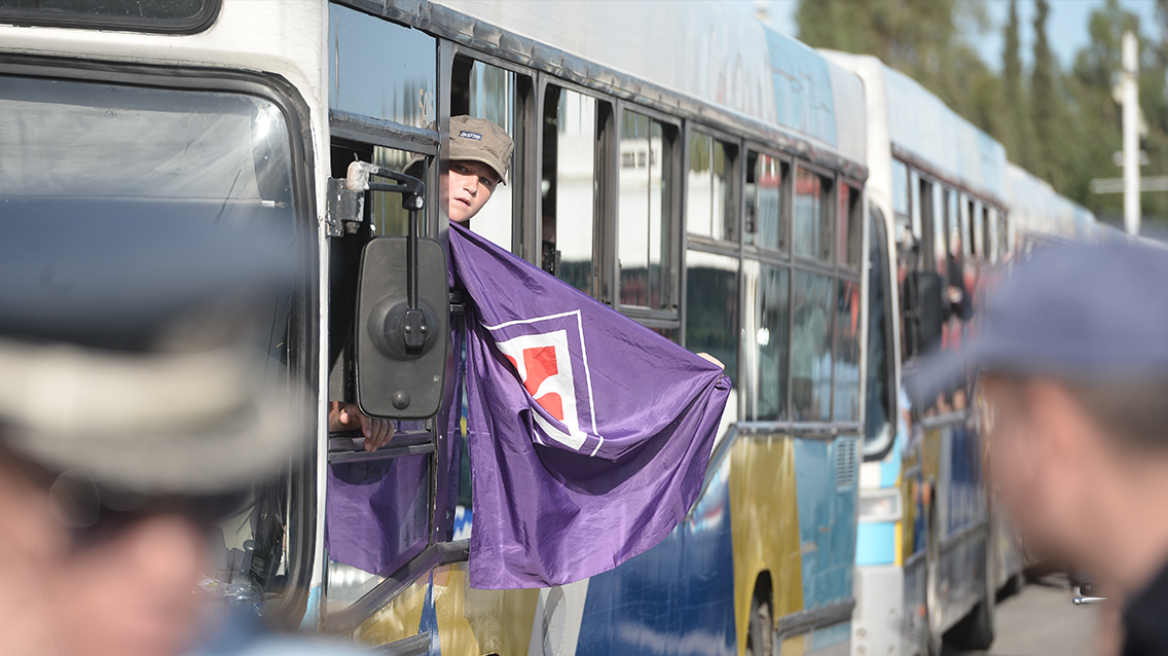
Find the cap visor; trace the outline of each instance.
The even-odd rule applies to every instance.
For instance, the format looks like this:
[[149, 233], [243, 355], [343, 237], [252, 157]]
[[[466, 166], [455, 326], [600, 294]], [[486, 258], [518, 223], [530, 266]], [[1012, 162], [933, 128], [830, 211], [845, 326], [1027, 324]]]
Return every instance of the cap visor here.
[[971, 364], [977, 358], [973, 347], [961, 351], [946, 350], [936, 351], [924, 357], [916, 371], [905, 372], [905, 390], [913, 404], [920, 408], [928, 407], [939, 394], [950, 393], [963, 387]]

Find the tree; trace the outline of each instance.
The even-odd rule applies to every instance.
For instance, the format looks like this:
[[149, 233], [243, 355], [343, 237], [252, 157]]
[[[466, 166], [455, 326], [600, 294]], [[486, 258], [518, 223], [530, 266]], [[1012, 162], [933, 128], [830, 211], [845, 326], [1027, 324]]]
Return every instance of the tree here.
[[1031, 151], [1032, 138], [1027, 93], [1024, 81], [1020, 49], [1019, 24], [1017, 9], [1017, 0], [1010, 0], [1007, 24], [1004, 29], [1003, 64], [1003, 113], [1002, 129], [996, 134], [1005, 147], [1011, 160], [1025, 168], [1031, 168], [1033, 155]]
[[[1046, 31], [1050, 0], [1035, 0], [1033, 67], [1028, 81], [1020, 57], [1020, 29], [1016, 0], [1011, 1], [1008, 21], [1003, 30], [1002, 75], [993, 74], [978, 57], [964, 35], [987, 28], [984, 4], [971, 0], [801, 0], [795, 16], [801, 39], [812, 46], [875, 55], [887, 64], [917, 80], [959, 114], [1003, 143], [1011, 160], [1052, 183], [1056, 190], [1094, 211], [1102, 219], [1120, 223], [1122, 196], [1118, 194], [1092, 195], [1089, 190], [1090, 179], [1117, 177], [1120, 171], [1112, 162], [1112, 154], [1121, 148], [1121, 110], [1111, 94], [1120, 70], [1120, 43], [1124, 30], [1139, 31], [1139, 19], [1113, 0], [1091, 13], [1088, 26], [1091, 42], [1077, 54], [1073, 68], [1064, 76], [1049, 46]], [[1142, 145], [1150, 162], [1141, 169], [1144, 176], [1168, 174], [1168, 0], [1156, 0], [1159, 24], [1156, 36], [1141, 35], [1140, 104], [1149, 129]], [[1168, 193], [1144, 193], [1142, 203], [1146, 224], [1158, 219], [1168, 225]]]
[[1059, 92], [1056, 88], [1056, 67], [1046, 34], [1046, 23], [1049, 13], [1049, 0], [1037, 0], [1035, 4], [1033, 60], [1033, 69], [1031, 79], [1031, 117], [1035, 139], [1033, 146], [1034, 159], [1030, 168], [1032, 172], [1050, 182], [1056, 189], [1062, 186], [1062, 172], [1058, 160], [1059, 129], [1060, 123]]
[[814, 47], [875, 55], [890, 66], [910, 76], [928, 88], [952, 108], [988, 132], [997, 132], [1000, 123], [1001, 91], [999, 79], [988, 68], [964, 36], [969, 30], [980, 31], [987, 28], [988, 18], [982, 3], [958, 0], [882, 0], [875, 2], [858, 2], [854, 0], [803, 0], [799, 5], [795, 17], [800, 39]]

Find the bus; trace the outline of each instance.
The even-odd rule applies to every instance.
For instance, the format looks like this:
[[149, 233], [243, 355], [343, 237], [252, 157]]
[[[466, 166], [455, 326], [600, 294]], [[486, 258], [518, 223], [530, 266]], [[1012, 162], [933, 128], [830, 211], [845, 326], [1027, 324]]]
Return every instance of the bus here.
[[[904, 223], [889, 203], [869, 212], [870, 131], [862, 79], [825, 56], [717, 3], [441, 2], [380, 3], [363, 0], [183, 0], [119, 2], [6, 3], [0, 10], [0, 212], [5, 220], [44, 221], [63, 215], [134, 212], [160, 221], [265, 222], [296, 226], [287, 252], [312, 264], [302, 281], [272, 304], [271, 372], [304, 386], [316, 430], [308, 457], [291, 459], [278, 481], [257, 485], [250, 505], [222, 525], [222, 541], [205, 587], [279, 626], [343, 635], [386, 654], [426, 654], [436, 642], [447, 654], [846, 653], [855, 641], [853, 574], [868, 522], [861, 459], [884, 458], [896, 444], [888, 427], [900, 410], [889, 402], [876, 420], [869, 397], [894, 398], [899, 373], [896, 290], [890, 278], [900, 236], [920, 238], [920, 208]], [[425, 184], [419, 233], [442, 242], [449, 224], [437, 196], [451, 117], [466, 114], [494, 121], [515, 140], [510, 177], [470, 228], [665, 337], [721, 359], [734, 385], [700, 496], [685, 519], [661, 544], [606, 573], [561, 587], [494, 591], [468, 587], [468, 537], [473, 536], [473, 491], [457, 432], [442, 419], [460, 394], [447, 374], [439, 413], [401, 425], [389, 445], [368, 453], [359, 434], [328, 432], [329, 402], [355, 400], [362, 364], [354, 337], [363, 252], [381, 239], [409, 233], [412, 215], [396, 194], [378, 190], [354, 201], [343, 184], [355, 161], [394, 175], [410, 170]], [[329, 537], [340, 526], [392, 536], [371, 547], [369, 570], [346, 564], [349, 542]], [[900, 188], [916, 200], [940, 192], [940, 171], [910, 157]], [[1000, 216], [999, 197], [954, 186], [964, 216]], [[902, 550], [922, 564], [903, 589], [920, 590], [924, 561], [909, 538]], [[365, 506], [338, 506], [342, 487], [365, 495]], [[384, 278], [405, 277], [404, 257], [384, 270]], [[880, 301], [881, 327], [871, 331], [872, 298]], [[457, 327], [462, 299], [455, 297], [448, 318]], [[457, 350], [448, 347], [445, 368], [458, 366]], [[978, 240], [977, 255], [1001, 246]]]
[[939, 350], [960, 350], [963, 341], [977, 333], [986, 296], [997, 286], [1007, 263], [1034, 243], [1054, 239], [1091, 239], [1096, 223], [1090, 212], [1054, 192], [1051, 186], [1009, 162], [1004, 147], [951, 110], [921, 85], [872, 57], [825, 51], [825, 56], [864, 79], [868, 117], [868, 198], [874, 229], [871, 240], [870, 294], [867, 363], [873, 383], [866, 388], [865, 441], [860, 483], [853, 654], [940, 654], [943, 640], [963, 649], [987, 649], [993, 640], [995, 603], [999, 591], [1019, 589], [1025, 564], [1022, 549], [986, 484], [982, 446], [967, 381], [953, 381], [950, 391], [931, 399], [914, 398], [912, 381], [922, 357]]
[[1098, 239], [1099, 224], [1089, 210], [1057, 193], [1048, 182], [1040, 179], [1018, 166], [1008, 163], [1008, 198], [1011, 209], [1010, 213], [1015, 236], [1014, 241], [1017, 250], [1026, 251], [1035, 244], [1056, 239], [1067, 241], [1092, 241]]

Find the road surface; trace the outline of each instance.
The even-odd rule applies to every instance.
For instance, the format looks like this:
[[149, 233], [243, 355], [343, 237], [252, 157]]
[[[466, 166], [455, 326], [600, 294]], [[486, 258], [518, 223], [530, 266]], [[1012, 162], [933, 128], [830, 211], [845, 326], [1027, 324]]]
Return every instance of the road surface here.
[[[1093, 656], [1098, 653], [1095, 640], [1095, 632], [1101, 610], [1101, 606], [1074, 606], [1064, 577], [1048, 577], [1026, 585], [1020, 593], [1002, 600], [996, 608], [996, 636], [992, 649], [987, 652], [967, 652], [971, 654], [990, 654], [1006, 656]], [[946, 649], [947, 656], [963, 653]]]

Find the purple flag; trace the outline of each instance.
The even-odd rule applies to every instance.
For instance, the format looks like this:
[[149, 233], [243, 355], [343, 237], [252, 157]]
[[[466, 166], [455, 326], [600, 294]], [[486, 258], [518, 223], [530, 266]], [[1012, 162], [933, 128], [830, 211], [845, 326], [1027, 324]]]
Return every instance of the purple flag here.
[[604, 572], [658, 544], [684, 517], [700, 490], [731, 383], [721, 369], [454, 223], [449, 234], [455, 283], [467, 293], [467, 416], [473, 486], [474, 527], [470, 547], [470, 584], [475, 588], [498, 589], [561, 585]]

